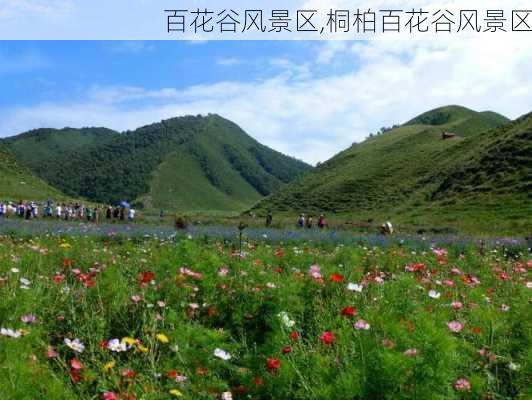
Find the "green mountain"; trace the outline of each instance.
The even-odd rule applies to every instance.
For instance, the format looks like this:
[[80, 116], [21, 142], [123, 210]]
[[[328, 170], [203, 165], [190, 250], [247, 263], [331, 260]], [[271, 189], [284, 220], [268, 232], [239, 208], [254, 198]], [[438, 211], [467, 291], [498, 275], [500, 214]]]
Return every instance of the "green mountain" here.
[[[396, 222], [418, 225], [439, 225], [446, 224], [476, 227], [484, 224], [487, 230], [499, 226], [493, 221], [498, 221], [507, 228], [531, 226], [532, 206], [530, 199], [532, 176], [532, 118], [529, 114], [512, 123], [501, 115], [490, 112], [476, 112], [459, 106], [449, 106], [427, 112], [400, 126], [356, 144], [332, 158], [301, 178], [258, 203], [256, 210], [272, 209], [281, 212], [305, 212], [309, 213], [332, 212], [360, 219], [390, 219]], [[456, 134], [453, 138], [443, 139], [443, 132]]]
[[4, 146], [0, 145], [0, 200], [7, 201], [33, 200], [64, 199], [64, 195], [41, 180], [33, 175], [30, 170], [20, 165], [9, 151]]
[[34, 131], [11, 138], [5, 141], [17, 158], [45, 181], [72, 196], [81, 196], [97, 202], [116, 202], [126, 199], [152, 210], [162, 209], [185, 211], [241, 211], [310, 169], [307, 164], [286, 156], [258, 143], [235, 124], [216, 115], [208, 116], [190, 116], [171, 119], [120, 134], [116, 132], [100, 128], [54, 130], [50, 129]]

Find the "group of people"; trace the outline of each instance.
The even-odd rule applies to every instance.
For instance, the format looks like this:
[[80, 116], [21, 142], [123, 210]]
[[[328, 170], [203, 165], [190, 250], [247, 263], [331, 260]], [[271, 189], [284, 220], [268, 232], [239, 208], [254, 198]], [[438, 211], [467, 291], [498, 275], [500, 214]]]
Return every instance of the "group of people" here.
[[[66, 221], [73, 220], [92, 222], [98, 222], [102, 215], [102, 208], [98, 206], [87, 206], [81, 203], [55, 203], [50, 200], [43, 203], [31, 201], [20, 201], [17, 203], [0, 201], [0, 218], [7, 218], [11, 216], [16, 216], [27, 220], [39, 218], [39, 217], [61, 219]], [[118, 220], [127, 220], [131, 221], [135, 219], [136, 211], [131, 207], [115, 206], [108, 205], [105, 209], [104, 216], [107, 221]]]
[[[298, 227], [311, 229], [314, 225], [314, 220], [312, 215], [305, 216], [307, 215], [303, 214], [300, 214], [297, 223]], [[317, 223], [318, 228], [322, 229], [326, 227], [327, 226], [324, 214], [320, 214], [318, 218]]]

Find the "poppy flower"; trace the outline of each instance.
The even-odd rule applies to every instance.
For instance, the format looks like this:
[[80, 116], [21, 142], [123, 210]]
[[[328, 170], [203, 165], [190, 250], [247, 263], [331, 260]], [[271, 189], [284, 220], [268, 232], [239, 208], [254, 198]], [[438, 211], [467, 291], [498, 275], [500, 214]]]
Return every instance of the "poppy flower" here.
[[286, 345], [288, 346], [284, 346], [282, 350], [283, 354], [287, 354], [291, 353], [292, 349], [290, 345]]
[[292, 331], [294, 332], [291, 332], [289, 336], [290, 336], [290, 339], [294, 341], [297, 340], [300, 336], [298, 332], [296, 331]]
[[344, 278], [344, 276], [338, 273], [335, 273], [330, 276], [330, 280], [333, 282], [337, 282], [338, 283], [343, 282]]
[[329, 331], [324, 331], [320, 337], [321, 342], [326, 345], [330, 345], [334, 342], [335, 338], [334, 334], [333, 333]]
[[155, 280], [155, 275], [153, 272], [149, 271], [144, 271], [146, 272], [141, 272], [139, 275], [139, 282], [141, 286], [143, 286], [149, 283], [154, 280]]
[[351, 306], [347, 306], [342, 309], [341, 314], [344, 316], [351, 317], [349, 316], [354, 316], [357, 314], [357, 310], [353, 307]]
[[267, 361], [267, 366], [268, 370], [273, 371], [277, 370], [280, 368], [281, 362], [279, 359], [275, 358], [268, 358]]

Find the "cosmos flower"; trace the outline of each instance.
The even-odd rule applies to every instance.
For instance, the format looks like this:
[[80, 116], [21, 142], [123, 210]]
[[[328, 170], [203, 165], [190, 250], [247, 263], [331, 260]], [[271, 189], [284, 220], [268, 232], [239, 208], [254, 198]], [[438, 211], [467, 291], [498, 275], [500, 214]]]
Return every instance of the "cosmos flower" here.
[[322, 333], [320, 337], [321, 342], [326, 345], [331, 345], [335, 340], [335, 335], [330, 331], [326, 331]]
[[214, 351], [214, 356], [226, 361], [230, 360], [232, 357], [232, 355], [222, 349], [218, 348], [217, 347]]
[[370, 328], [370, 324], [365, 321], [366, 320], [360, 319], [354, 324], [354, 328], [358, 330], [369, 330]]
[[455, 390], [460, 391], [468, 391], [471, 389], [471, 385], [469, 381], [467, 379], [463, 378], [459, 378], [454, 384], [454, 386]]
[[117, 400], [119, 399], [117, 395], [113, 392], [107, 391], [102, 394], [102, 400]]
[[278, 316], [281, 320], [284, 326], [288, 328], [292, 328], [297, 323], [293, 320], [291, 320], [287, 312], [283, 311], [279, 313]]
[[363, 286], [355, 283], [348, 283], [347, 288], [349, 291], [362, 292], [363, 288]]
[[19, 330], [15, 330], [10, 328], [0, 328], [0, 335], [3, 336], [12, 338], [16, 338], [15, 339], [20, 337], [23, 336], [23, 331]]
[[463, 308], [463, 303], [462, 303], [459, 301], [454, 301], [451, 303], [451, 307], [456, 311], [458, 311]]
[[65, 338], [64, 341], [65, 345], [71, 349], [76, 352], [81, 353], [85, 350], [85, 347], [83, 343], [77, 338], [76, 338], [72, 340], [68, 338]]
[[439, 299], [441, 295], [442, 294], [434, 290], [429, 290], [428, 295], [431, 298], [435, 299]]
[[457, 321], [450, 321], [447, 325], [449, 329], [453, 332], [457, 333], [463, 330], [464, 326], [463, 324]]
[[21, 321], [27, 324], [32, 324], [36, 322], [37, 322], [37, 318], [35, 315], [31, 314], [29, 314], [21, 316]]
[[411, 357], [411, 358], [416, 356], [417, 354], [417, 349], [413, 348], [412, 348], [405, 350], [403, 354], [407, 357]]

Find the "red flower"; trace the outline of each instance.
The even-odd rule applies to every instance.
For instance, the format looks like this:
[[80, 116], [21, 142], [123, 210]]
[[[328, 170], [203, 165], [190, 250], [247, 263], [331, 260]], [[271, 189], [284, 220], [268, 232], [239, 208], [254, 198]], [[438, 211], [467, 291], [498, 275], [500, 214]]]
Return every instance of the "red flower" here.
[[63, 267], [66, 268], [71, 266], [72, 265], [72, 261], [68, 258], [64, 258], [63, 261]]
[[267, 361], [267, 367], [270, 371], [274, 371], [279, 369], [281, 364], [281, 362], [279, 359], [275, 358], [268, 358]]
[[288, 346], [283, 347], [282, 351], [284, 355], [285, 354], [289, 354], [292, 350], [291, 346], [290, 345], [286, 345]]
[[341, 314], [344, 316], [351, 317], [349, 316], [354, 316], [357, 314], [357, 310], [354, 307], [350, 306], [346, 306], [346, 307], [342, 309]]
[[290, 339], [294, 341], [298, 339], [300, 336], [298, 332], [296, 331], [294, 331], [290, 333]]
[[166, 374], [168, 378], [172, 379], [176, 379], [178, 374], [177, 375], [177, 371], [173, 370], [170, 371]]
[[61, 274], [57, 274], [53, 277], [53, 281], [57, 284], [59, 284], [64, 280], [65, 276]]
[[263, 379], [260, 377], [258, 376], [254, 378], [255, 385], [257, 386], [261, 386], [263, 383]]
[[329, 331], [324, 331], [320, 337], [320, 340], [326, 345], [330, 345], [334, 342], [335, 338], [334, 334], [333, 333]]
[[137, 375], [136, 374], [133, 370], [129, 369], [125, 369], [121, 371], [121, 375], [128, 378], [133, 378]]
[[344, 276], [338, 273], [335, 273], [330, 276], [330, 280], [334, 282], [343, 282], [344, 278]]
[[155, 279], [155, 275], [153, 272], [149, 271], [144, 271], [146, 272], [141, 272], [139, 275], [139, 282], [141, 286], [143, 286], [149, 283]]

